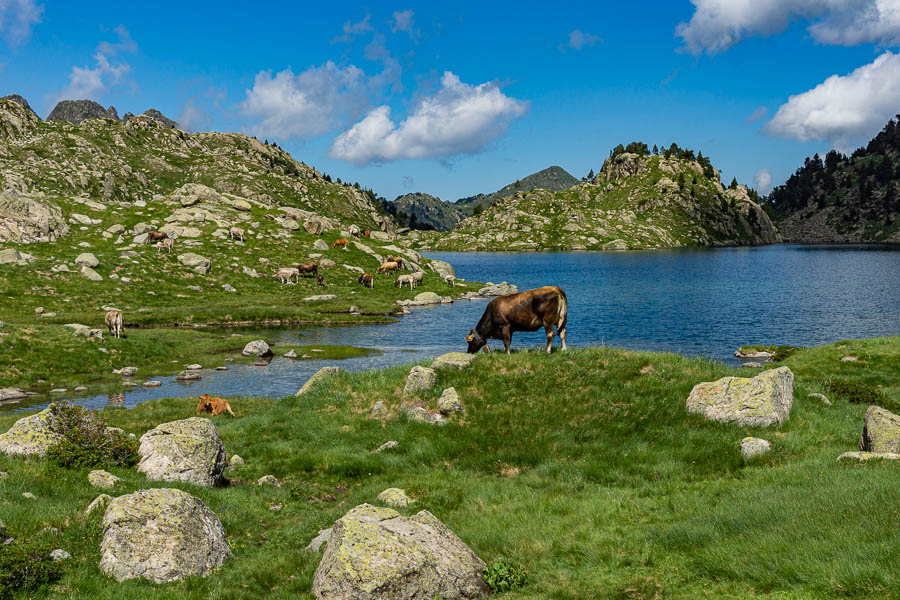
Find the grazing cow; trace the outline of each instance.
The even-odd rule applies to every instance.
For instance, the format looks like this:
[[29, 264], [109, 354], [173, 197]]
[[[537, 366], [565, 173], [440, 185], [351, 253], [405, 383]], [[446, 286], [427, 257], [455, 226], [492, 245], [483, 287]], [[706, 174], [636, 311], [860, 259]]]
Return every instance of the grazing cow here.
[[398, 264], [398, 268], [402, 268], [403, 266], [403, 258], [398, 256], [388, 256], [385, 260], [389, 262], [395, 262]]
[[229, 404], [224, 398], [212, 397], [208, 394], [203, 395], [199, 396], [199, 403], [196, 410], [197, 414], [204, 413], [209, 413], [214, 416], [222, 414], [226, 412], [232, 416], [235, 416]]
[[117, 338], [124, 337], [124, 321], [122, 312], [119, 310], [109, 310], [105, 316], [105, 324], [109, 331], [110, 335], [113, 335]]
[[372, 237], [371, 236], [371, 230], [366, 229], [362, 231], [362, 236], [368, 238]]
[[358, 282], [364, 286], [369, 288], [374, 289], [374, 285], [375, 277], [370, 273], [363, 273], [358, 277]]
[[547, 341], [546, 352], [551, 352], [555, 326], [562, 343], [562, 350], [566, 350], [567, 299], [564, 291], [556, 286], [546, 286], [524, 292], [497, 297], [488, 304], [481, 319], [474, 330], [470, 330], [466, 338], [469, 353], [477, 353], [481, 348], [486, 346], [486, 339], [499, 339], [503, 341], [506, 353], [510, 354], [510, 345], [512, 334], [517, 331], [536, 331], [542, 327], [546, 330]]
[[307, 263], [301, 263], [294, 265], [299, 271], [300, 274], [304, 276], [308, 274], [312, 277], [316, 276], [318, 272], [318, 264], [315, 262], [311, 262]]
[[291, 282], [292, 279], [295, 278], [299, 284], [300, 272], [298, 268], [282, 268], [278, 270], [275, 274], [275, 278], [279, 279], [283, 284]]
[[146, 243], [149, 244], [163, 240], [169, 237], [166, 232], [158, 231], [148, 231], [147, 234]]
[[422, 282], [424, 277], [424, 272], [422, 271], [416, 271], [410, 275], [414, 282], [416, 288], [417, 286], [418, 288], [418, 284]]
[[347, 251], [349, 244], [349, 239], [345, 238], [338, 238], [332, 245], [332, 249], [342, 247]]
[[174, 240], [171, 238], [166, 238], [156, 243], [158, 254], [160, 253], [162, 249], [166, 249], [170, 254], [174, 247]]
[[318, 286], [323, 287], [327, 286], [326, 285], [324, 278], [321, 274], [316, 274], [316, 279]]
[[244, 240], [244, 231], [241, 227], [234, 226], [230, 228], [229, 233], [230, 239], [235, 239], [239, 238], [242, 243]]
[[399, 265], [397, 262], [389, 261], [381, 264], [376, 271], [377, 274], [385, 273], [393, 271], [399, 270]]
[[349, 228], [349, 232], [351, 236], [356, 237], [360, 237], [360, 229], [359, 227], [355, 225], [351, 225]]
[[404, 274], [398, 276], [394, 283], [394, 287], [398, 287], [402, 288], [404, 284], [409, 284], [409, 288], [413, 289], [415, 282], [415, 280], [412, 274]]

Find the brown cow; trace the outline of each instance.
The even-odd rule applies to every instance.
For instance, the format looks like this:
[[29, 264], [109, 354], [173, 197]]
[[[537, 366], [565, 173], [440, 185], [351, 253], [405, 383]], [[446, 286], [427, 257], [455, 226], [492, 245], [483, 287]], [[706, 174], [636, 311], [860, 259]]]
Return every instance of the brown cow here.
[[304, 276], [308, 273], [310, 276], [315, 277], [318, 272], [318, 264], [315, 262], [311, 262], [307, 263], [300, 263], [295, 266], [299, 271], [300, 274]]
[[345, 238], [339, 238], [331, 245], [332, 249], [342, 247], [346, 250], [348, 249], [349, 239]]
[[374, 283], [375, 277], [370, 273], [364, 273], [359, 276], [358, 281], [361, 284], [366, 287], [371, 287], [369, 288], [374, 289]]
[[377, 274], [386, 273], [392, 271], [399, 270], [399, 265], [397, 262], [389, 261], [390, 262], [385, 262], [380, 265], [376, 271]]
[[208, 394], [199, 396], [200, 403], [199, 401], [196, 412], [199, 414], [202, 413], [209, 413], [214, 416], [222, 414], [226, 412], [232, 416], [235, 416], [227, 400], [216, 397], [212, 397]]
[[523, 292], [498, 297], [491, 301], [486, 308], [482, 317], [475, 329], [470, 331], [466, 338], [469, 353], [477, 353], [481, 348], [486, 346], [486, 339], [499, 339], [503, 341], [506, 353], [510, 354], [510, 345], [512, 334], [517, 331], [536, 331], [542, 327], [546, 330], [547, 340], [546, 353], [551, 351], [555, 326], [562, 343], [562, 350], [566, 350], [567, 300], [565, 292], [558, 286], [545, 286]]
[[321, 287], [325, 287], [326, 285], [324, 278], [320, 273], [316, 277], [317, 284]]
[[169, 237], [166, 232], [158, 231], [148, 231], [147, 234], [146, 243], [149, 244], [163, 240]]
[[366, 229], [362, 231], [362, 236], [368, 238], [370, 238], [371, 234], [371, 231], [367, 229]]
[[105, 325], [108, 327], [109, 333], [117, 338], [124, 337], [124, 321], [122, 311], [113, 309], [107, 312], [105, 316]]
[[388, 256], [385, 260], [389, 262], [395, 262], [398, 264], [398, 268], [402, 268], [403, 266], [403, 258], [398, 256]]

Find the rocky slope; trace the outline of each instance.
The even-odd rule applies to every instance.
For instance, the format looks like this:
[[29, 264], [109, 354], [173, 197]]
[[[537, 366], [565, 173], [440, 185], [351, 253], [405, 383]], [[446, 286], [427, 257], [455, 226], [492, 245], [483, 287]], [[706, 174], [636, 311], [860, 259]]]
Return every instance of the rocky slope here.
[[691, 246], [724, 246], [770, 244], [781, 240], [766, 212], [751, 199], [745, 186], [724, 189], [714, 169], [695, 160], [671, 156], [622, 153], [606, 160], [600, 172], [591, 182], [581, 183], [567, 190], [555, 192], [544, 190], [521, 192], [495, 202], [483, 213], [464, 220], [449, 234], [430, 232], [409, 232], [410, 241], [417, 247], [445, 250], [615, 250]]
[[900, 125], [892, 119], [874, 139], [848, 157], [834, 150], [828, 153], [823, 161], [818, 155], [810, 158], [783, 185], [776, 187], [766, 200], [766, 207], [774, 216], [786, 242], [819, 243], [900, 242]]
[[486, 208], [496, 200], [512, 195], [520, 191], [529, 191], [537, 189], [556, 191], [567, 189], [578, 183], [577, 179], [560, 167], [552, 166], [514, 182], [491, 194], [479, 194], [452, 202], [444, 201], [428, 194], [418, 193], [409, 194], [396, 198], [393, 204], [397, 211], [405, 213], [410, 216], [414, 214], [418, 223], [428, 225], [439, 231], [450, 231], [457, 223], [472, 215], [477, 207]]

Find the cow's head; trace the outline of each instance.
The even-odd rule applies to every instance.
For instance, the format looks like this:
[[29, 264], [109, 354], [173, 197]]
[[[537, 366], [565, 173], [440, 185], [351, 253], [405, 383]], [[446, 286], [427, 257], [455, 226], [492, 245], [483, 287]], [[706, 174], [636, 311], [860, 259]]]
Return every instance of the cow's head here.
[[200, 402], [198, 404], [196, 412], [198, 413], [207, 412], [211, 412], [213, 408], [210, 395], [208, 394], [204, 394], [199, 397]]
[[470, 330], [465, 339], [468, 343], [467, 352], [473, 354], [477, 353], [484, 345], [485, 347], [486, 341], [474, 330]]

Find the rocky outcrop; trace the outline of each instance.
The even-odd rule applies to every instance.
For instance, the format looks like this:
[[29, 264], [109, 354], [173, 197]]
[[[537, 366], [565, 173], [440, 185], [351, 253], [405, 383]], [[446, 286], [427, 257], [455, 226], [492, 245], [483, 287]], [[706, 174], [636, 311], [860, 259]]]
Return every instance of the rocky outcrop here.
[[105, 118], [118, 121], [119, 117], [115, 108], [111, 106], [105, 110], [100, 104], [90, 100], [64, 100], [59, 102], [49, 114], [46, 120], [65, 121], [77, 125], [88, 119], [101, 118]]
[[209, 419], [193, 417], [187, 419], [162, 424], [144, 434], [140, 439], [139, 453], [140, 459], [137, 470], [152, 480], [185, 482], [208, 487], [219, 485], [223, 479], [223, 474], [226, 463], [226, 455], [218, 430]]
[[768, 427], [780, 425], [789, 420], [793, 399], [793, 374], [786, 366], [761, 373], [753, 378], [726, 377], [716, 381], [697, 384], [691, 392], [686, 403], [687, 412], [701, 415], [710, 420], [748, 427]]
[[299, 391], [294, 395], [299, 397], [305, 394], [320, 382], [339, 374], [342, 370], [338, 367], [331, 366], [327, 366], [322, 368], [306, 381]]
[[33, 455], [44, 456], [51, 446], [55, 445], [63, 437], [52, 430], [52, 421], [53, 417], [49, 408], [36, 414], [17, 420], [7, 432], [0, 435], [0, 452], [9, 455]]
[[10, 190], [0, 193], [0, 242], [30, 243], [41, 242], [52, 242], [69, 233], [70, 229], [64, 218], [61, 210], [56, 206], [45, 201], [20, 193]]
[[407, 519], [392, 509], [363, 504], [351, 510], [335, 523], [313, 581], [312, 592], [316, 599], [372, 600], [389, 598], [399, 600], [422, 600], [440, 597], [449, 600], [480, 598], [488, 592], [481, 573], [486, 564], [455, 534], [428, 511], [422, 511]]
[[38, 116], [29, 104], [25, 98], [18, 94], [9, 94], [11, 95], [4, 96], [3, 99], [9, 100], [18, 104], [32, 113], [35, 117], [39, 118]]
[[863, 429], [859, 442], [859, 450], [864, 452], [900, 454], [900, 416], [875, 405], [869, 407], [865, 415]]
[[223, 526], [215, 514], [199, 499], [181, 490], [162, 488], [142, 490], [116, 498], [108, 504], [102, 520], [103, 532], [100, 567], [103, 572], [120, 581], [137, 578], [144, 578], [156, 583], [170, 582], [192, 576], [207, 576], [215, 568], [222, 566], [232, 555]]

